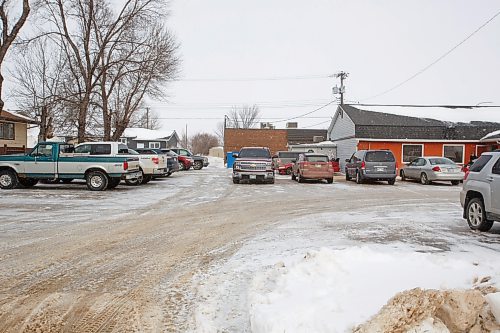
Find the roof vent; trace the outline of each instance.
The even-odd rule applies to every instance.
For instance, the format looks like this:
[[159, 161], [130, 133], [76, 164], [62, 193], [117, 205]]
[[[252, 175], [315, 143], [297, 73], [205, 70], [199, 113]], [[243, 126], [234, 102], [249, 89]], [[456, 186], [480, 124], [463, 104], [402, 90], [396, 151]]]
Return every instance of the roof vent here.
[[274, 129], [275, 127], [272, 123], [268, 122], [261, 122], [260, 124], [260, 128], [263, 129]]
[[286, 124], [286, 128], [290, 128], [288, 129], [294, 128], [294, 129], [298, 128], [298, 122], [287, 122]]

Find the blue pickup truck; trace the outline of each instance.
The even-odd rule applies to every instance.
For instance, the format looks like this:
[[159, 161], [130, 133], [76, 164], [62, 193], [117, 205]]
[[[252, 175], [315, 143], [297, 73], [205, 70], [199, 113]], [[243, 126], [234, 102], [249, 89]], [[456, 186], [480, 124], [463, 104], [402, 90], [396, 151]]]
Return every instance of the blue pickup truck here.
[[30, 153], [23, 155], [0, 155], [0, 189], [12, 189], [19, 186], [28, 188], [37, 184], [39, 180], [55, 180], [70, 181], [74, 179], [85, 179], [88, 189], [92, 191], [102, 191], [116, 187], [122, 179], [127, 180], [136, 179], [141, 176], [139, 169], [139, 159], [130, 155], [110, 157], [96, 155], [82, 156], [74, 153], [74, 147], [70, 144], [55, 142], [40, 142]]

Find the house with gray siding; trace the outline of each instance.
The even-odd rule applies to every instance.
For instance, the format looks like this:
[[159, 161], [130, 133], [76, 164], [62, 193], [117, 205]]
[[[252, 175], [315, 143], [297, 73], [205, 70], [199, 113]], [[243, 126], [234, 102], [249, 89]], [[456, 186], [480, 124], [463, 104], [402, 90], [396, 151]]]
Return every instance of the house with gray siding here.
[[144, 148], [154, 148], [159, 149], [174, 148], [178, 147], [180, 140], [175, 130], [173, 131], [153, 130], [142, 128], [127, 128], [121, 136], [120, 141], [125, 144], [131, 149]]

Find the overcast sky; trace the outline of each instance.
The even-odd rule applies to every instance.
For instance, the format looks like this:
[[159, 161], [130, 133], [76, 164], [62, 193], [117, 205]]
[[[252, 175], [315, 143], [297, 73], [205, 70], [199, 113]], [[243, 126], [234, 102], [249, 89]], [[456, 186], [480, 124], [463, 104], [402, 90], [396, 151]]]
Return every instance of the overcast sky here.
[[[443, 60], [403, 86], [377, 98], [365, 99], [388, 89], [406, 79], [438, 58], [466, 37], [500, 10], [500, 1], [425, 0], [411, 1], [392, 0], [366, 1], [300, 0], [172, 0], [167, 23], [181, 45], [179, 52], [182, 59], [180, 81], [171, 83], [167, 88], [168, 101], [148, 103], [163, 118], [200, 118], [204, 120], [186, 119], [163, 119], [164, 129], [174, 129], [182, 133], [187, 123], [189, 135], [201, 131], [212, 132], [232, 105], [255, 104], [260, 106], [262, 119], [268, 121], [283, 119], [309, 112], [334, 99], [330, 89], [338, 83], [337, 79], [323, 77], [343, 70], [350, 73], [346, 83], [346, 100], [370, 103], [459, 104], [500, 103], [500, 16]], [[485, 120], [500, 121], [500, 109], [485, 111], [461, 111], [400, 109], [396, 108], [370, 108], [375, 110], [456, 121]], [[298, 118], [299, 127], [328, 128], [328, 118]], [[310, 115], [310, 117], [331, 117], [337, 107], [333, 105]], [[271, 80], [286, 77], [311, 77], [321, 77], [313, 79]], [[244, 80], [250, 78], [264, 78], [268, 80]], [[284, 127], [285, 122], [279, 122], [276, 127]]]
[[[388, 94], [368, 100], [363, 99], [384, 91], [409, 77], [432, 62], [466, 37], [500, 10], [500, 1], [467, 1], [447, 0], [392, 1], [270, 0], [237, 1], [231, 0], [172, 0], [168, 23], [181, 44], [182, 70], [180, 79], [233, 79], [323, 76], [342, 70], [350, 73], [346, 86], [346, 99], [368, 103], [473, 104], [484, 102], [500, 103], [500, 16], [443, 60], [413, 80]], [[202, 118], [206, 120], [182, 120], [164, 119], [164, 127], [182, 132], [187, 122], [189, 132], [212, 131], [218, 121], [232, 105], [259, 104], [263, 118], [286, 118], [312, 111], [332, 99], [331, 89], [338, 81], [333, 78], [248, 81], [178, 81], [168, 87], [169, 103], [151, 103], [153, 108], [164, 118], [186, 117]], [[372, 108], [376, 110], [457, 121], [484, 120], [500, 121], [500, 109], [485, 111], [461, 111]], [[297, 119], [301, 128], [329, 120], [327, 118]], [[317, 117], [333, 116], [335, 105], [309, 115]], [[328, 127], [327, 122], [314, 128]]]

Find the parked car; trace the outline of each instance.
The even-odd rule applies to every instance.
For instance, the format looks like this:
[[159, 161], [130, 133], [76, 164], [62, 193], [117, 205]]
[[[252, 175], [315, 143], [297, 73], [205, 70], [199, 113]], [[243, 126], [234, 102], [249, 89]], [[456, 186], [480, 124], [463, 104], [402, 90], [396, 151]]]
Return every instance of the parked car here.
[[196, 155], [192, 154], [189, 150], [182, 148], [171, 148], [170, 150], [174, 152], [180, 156], [185, 156], [189, 157], [193, 159], [192, 166], [193, 164], [193, 169], [197, 170], [201, 170], [203, 167], [207, 167], [209, 164], [208, 158], [206, 157]]
[[0, 156], [0, 189], [11, 189], [20, 185], [24, 187], [31, 187], [36, 185], [39, 180], [48, 180], [57, 181], [62, 180], [66, 182], [75, 179], [85, 179], [88, 189], [92, 191], [102, 191], [118, 186], [122, 179], [129, 180], [137, 179], [141, 175], [139, 171], [139, 159], [128, 155], [110, 157], [99, 155], [89, 155], [83, 156], [74, 153], [73, 145], [55, 142], [41, 142], [29, 153], [25, 155], [10, 155]]
[[299, 158], [294, 165], [291, 176], [292, 180], [296, 180], [300, 183], [304, 182], [304, 180], [321, 179], [326, 180], [329, 184], [333, 183], [333, 178], [334, 174], [333, 167], [329, 158], [327, 155], [310, 153], [299, 154]]
[[280, 151], [275, 155], [273, 157], [273, 168], [279, 172], [279, 174], [285, 175], [291, 175], [294, 164], [294, 162], [298, 160], [301, 153], [302, 154], [306, 152], [284, 151]]
[[469, 172], [465, 176], [463, 187], [460, 196], [460, 201], [463, 208], [463, 218], [467, 219], [469, 227], [474, 230], [487, 231], [491, 229], [494, 221], [500, 222], [500, 152], [484, 152], [470, 168]]
[[[152, 180], [154, 178], [163, 177], [168, 173], [167, 156], [164, 154], [153, 151], [140, 153], [132, 149], [128, 149], [128, 153], [131, 155], [138, 155], [140, 163], [140, 168], [143, 173], [143, 178], [142, 183], [145, 184]], [[129, 185], [134, 185], [133, 183]]]
[[354, 178], [359, 185], [366, 180], [378, 180], [387, 181], [391, 186], [395, 183], [397, 172], [397, 164], [394, 156], [392, 152], [388, 150], [360, 150], [354, 153], [350, 159], [346, 159], [345, 173], [347, 182], [348, 181]]
[[275, 180], [274, 170], [273, 170], [271, 153], [268, 147], [244, 147], [236, 154], [232, 155], [236, 159], [233, 165], [233, 176], [232, 174], [233, 183], [237, 184], [241, 181], [256, 181], [274, 184]]
[[176, 153], [171, 149], [163, 149], [161, 150], [167, 153], [169, 153], [170, 152], [176, 154], [176, 156], [178, 159], [178, 170], [181, 171], [189, 170], [193, 165], [194, 164], [194, 160], [193, 158], [186, 155], [180, 155]]
[[179, 168], [178, 155], [173, 152], [169, 151], [163, 151], [162, 149], [152, 148], [139, 148], [135, 150], [137, 151], [141, 154], [143, 153], [154, 152], [158, 154], [162, 154], [166, 156], [167, 162], [167, 171], [164, 176], [168, 177], [174, 173], [175, 172], [179, 171]]
[[434, 181], [450, 181], [454, 185], [458, 185], [464, 178], [464, 173], [459, 165], [458, 165], [453, 161], [444, 157], [422, 157], [414, 160], [402, 169], [400, 173], [401, 178], [404, 182], [407, 179], [418, 179], [422, 184], [427, 185]]
[[334, 173], [336, 173], [340, 172], [341, 168], [340, 170], [340, 159], [338, 158], [332, 158], [331, 161], [332, 166], [334, 171]]

